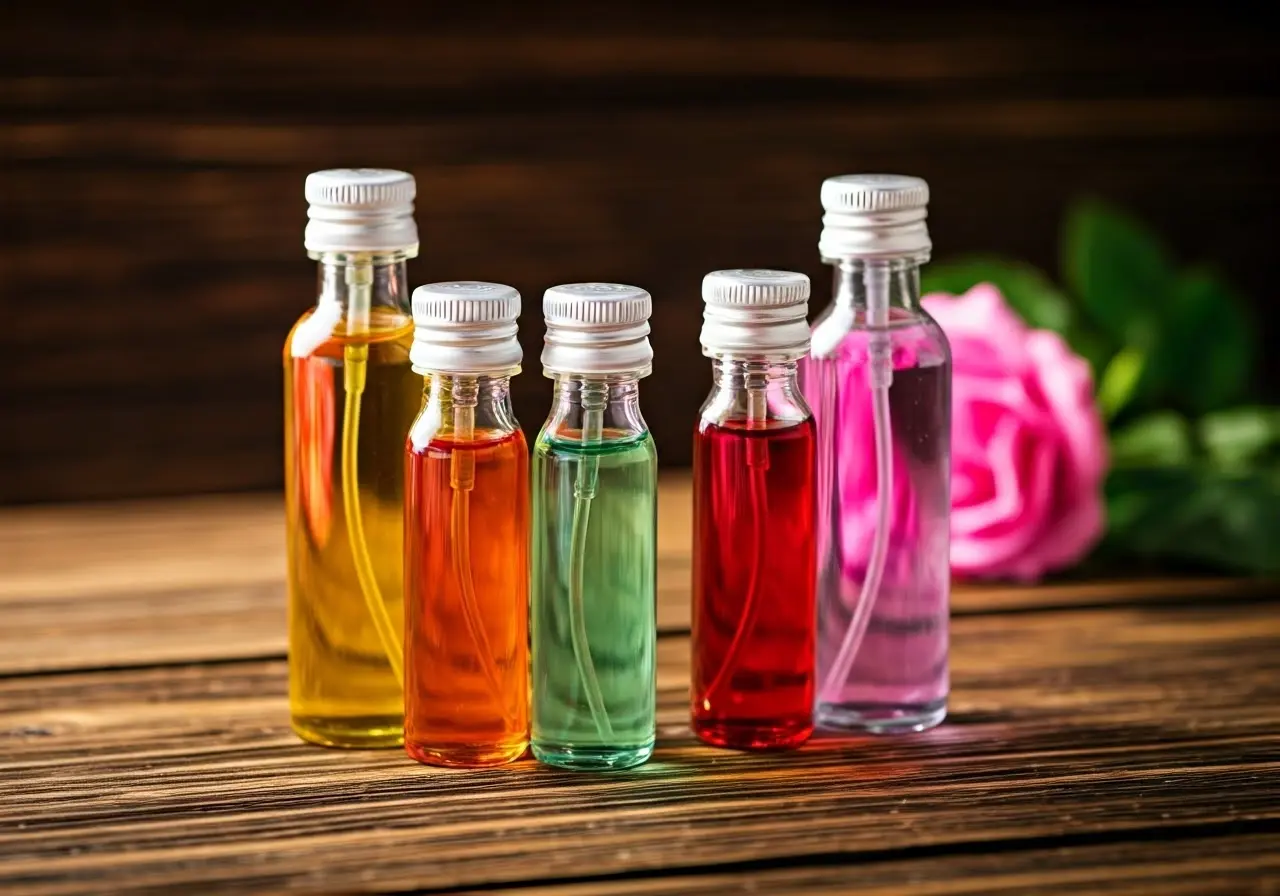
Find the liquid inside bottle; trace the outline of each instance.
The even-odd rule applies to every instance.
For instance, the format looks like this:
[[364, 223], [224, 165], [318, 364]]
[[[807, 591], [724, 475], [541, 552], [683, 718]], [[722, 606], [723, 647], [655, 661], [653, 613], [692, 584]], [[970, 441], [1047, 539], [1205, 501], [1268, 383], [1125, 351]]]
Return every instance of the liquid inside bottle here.
[[541, 761], [572, 768], [622, 768], [647, 760], [655, 743], [656, 565], [656, 452], [648, 431], [633, 432], [604, 429], [598, 442], [584, 443], [576, 431], [539, 437], [534, 454], [533, 586], [534, 680], [533, 751]]
[[814, 689], [814, 427], [811, 420], [772, 421], [762, 428], [747, 428], [742, 422], [718, 424], [702, 420], [694, 442], [694, 525], [695, 529], [692, 718], [697, 737], [712, 745], [750, 749], [785, 747], [803, 742], [811, 733]]
[[[413, 424], [406, 447], [405, 562], [406, 641], [405, 658], [405, 746], [410, 757], [428, 764], [469, 767], [503, 764], [521, 756], [528, 744], [528, 446], [511, 412], [508, 376], [453, 376], [432, 371], [422, 412]], [[507, 311], [513, 321], [519, 305]], [[423, 340], [423, 323], [419, 321], [419, 342]]]
[[[397, 647], [403, 623], [402, 574], [403, 440], [421, 402], [421, 380], [409, 367], [412, 324], [406, 311], [375, 307], [363, 332], [349, 335], [346, 318], [311, 321], [322, 309], [307, 312], [291, 332], [284, 350], [290, 714], [293, 729], [305, 740], [329, 746], [396, 746], [402, 741], [403, 692], [362, 591], [352, 541], [362, 542], [375, 577], [384, 617], [393, 626]], [[354, 446], [354, 501], [345, 499], [343, 476], [343, 445]], [[360, 394], [347, 394], [347, 364], [362, 366]], [[353, 532], [347, 508], [359, 507], [360, 532]], [[354, 442], [347, 429], [354, 419]]]
[[[815, 352], [823, 329], [834, 315], [848, 315], [847, 335], [802, 366], [802, 388], [813, 409], [818, 429], [818, 720], [825, 727], [883, 732], [919, 730], [937, 724], [945, 714], [948, 691], [950, 355], [944, 335], [934, 322], [911, 306], [914, 275], [910, 269], [896, 280], [887, 327], [872, 327], [860, 302], [841, 310], [833, 307], [815, 326]], [[845, 675], [836, 667], [858, 609], [874, 552], [878, 524], [876, 432], [870, 376], [872, 346], [878, 339], [887, 348], [893, 370], [888, 393], [890, 476], [888, 524], [882, 573], [864, 630]]]

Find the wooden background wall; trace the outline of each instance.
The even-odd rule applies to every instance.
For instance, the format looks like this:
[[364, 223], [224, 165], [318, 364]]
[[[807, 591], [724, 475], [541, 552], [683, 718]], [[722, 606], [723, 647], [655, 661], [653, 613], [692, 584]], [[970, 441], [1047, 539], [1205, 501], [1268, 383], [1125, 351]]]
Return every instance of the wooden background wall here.
[[[399, 166], [418, 175], [423, 256], [411, 265], [411, 281], [478, 277], [516, 284], [533, 310], [521, 335], [531, 360], [542, 338], [536, 312], [542, 287], [576, 279], [616, 279], [652, 289], [657, 370], [647, 385], [645, 407], [666, 463], [686, 464], [690, 429], [708, 377], [697, 347], [700, 275], [714, 268], [746, 265], [797, 268], [827, 283], [816, 256], [819, 181], [832, 173], [886, 169], [922, 175], [932, 183], [931, 227], [939, 254], [998, 249], [1055, 268], [1057, 222], [1066, 201], [1085, 191], [1115, 199], [1159, 225], [1181, 257], [1215, 260], [1257, 303], [1264, 330], [1276, 341], [1274, 227], [1280, 205], [1276, 35], [1218, 3], [1197, 12], [1119, 13], [1117, 6], [985, 12], [969, 4], [774, 3], [699, 13], [690, 5], [632, 15], [607, 2], [572, 2], [520, 19], [496, 12], [503, 4], [310, 4], [294, 12], [226, 2], [48, 3], [5, 4], [0, 34], [0, 501], [62, 500], [272, 487], [281, 484], [280, 344], [291, 322], [313, 299], [313, 269], [302, 251], [302, 180], [310, 169], [343, 165]], [[517, 412], [529, 430], [541, 423], [550, 389], [532, 362], [517, 386]]]

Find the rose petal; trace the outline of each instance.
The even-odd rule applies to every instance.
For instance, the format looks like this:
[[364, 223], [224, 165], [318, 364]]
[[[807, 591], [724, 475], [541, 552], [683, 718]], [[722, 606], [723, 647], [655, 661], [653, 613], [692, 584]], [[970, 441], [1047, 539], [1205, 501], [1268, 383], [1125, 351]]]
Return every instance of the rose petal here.
[[1087, 362], [1074, 354], [1058, 334], [1047, 331], [1034, 331], [1027, 337], [1027, 352], [1032, 360], [1043, 395], [1067, 444], [1072, 463], [1079, 480], [1068, 484], [1069, 488], [1095, 489], [1107, 466], [1107, 456], [1105, 428], [1093, 397], [1092, 376]]
[[995, 485], [995, 493], [991, 500], [982, 505], [952, 510], [952, 566], [958, 571], [973, 574], [999, 574], [1009, 559], [1025, 549], [1028, 543], [1035, 538], [1044, 522], [1034, 516], [1044, 511], [1042, 507], [1032, 507], [1029, 514], [1023, 487], [1024, 474], [1019, 453], [1019, 421], [1012, 416], [1001, 420], [988, 446], [988, 461]]
[[[940, 294], [932, 294], [922, 299], [922, 305], [942, 328], [953, 348], [953, 357], [957, 356], [956, 342], [972, 336], [986, 343], [995, 357], [1004, 358], [1008, 367], [1017, 368], [1022, 366], [1024, 354], [1023, 342], [1028, 331], [1025, 324], [1008, 306], [998, 288], [988, 282], [976, 285], [960, 296], [948, 298]], [[962, 350], [960, 354], [977, 363], [986, 363], [980, 355], [972, 355]]]

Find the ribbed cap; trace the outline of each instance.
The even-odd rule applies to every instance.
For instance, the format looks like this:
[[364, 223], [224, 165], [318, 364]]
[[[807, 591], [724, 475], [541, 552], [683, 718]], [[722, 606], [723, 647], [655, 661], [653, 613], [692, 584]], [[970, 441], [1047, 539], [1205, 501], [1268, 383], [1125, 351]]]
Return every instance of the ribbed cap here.
[[413, 369], [420, 373], [434, 372], [451, 374], [484, 375], [508, 374], [518, 369], [522, 360], [522, 351], [517, 338], [520, 296], [518, 291], [507, 285], [477, 281], [455, 281], [429, 284], [416, 288], [412, 297], [412, 310], [415, 329], [410, 358]]
[[305, 197], [310, 204], [304, 242], [307, 250], [313, 252], [352, 252], [403, 251], [416, 255], [419, 235], [413, 217], [416, 186], [413, 176], [405, 172], [383, 169], [332, 169], [309, 174], [305, 184]]
[[809, 348], [809, 329], [806, 322], [810, 284], [809, 278], [801, 273], [773, 270], [741, 269], [718, 271], [707, 274], [703, 279], [704, 321], [700, 337], [704, 354], [712, 357], [726, 355], [742, 357], [763, 356], [790, 360], [804, 356]]
[[647, 337], [650, 331], [648, 320], [652, 311], [652, 298], [646, 290], [624, 284], [592, 282], [561, 285], [550, 288], [544, 293], [543, 310], [547, 328], [542, 359], [545, 374], [624, 374], [644, 376], [651, 372], [653, 352]]
[[932, 246], [925, 223], [930, 190], [923, 179], [911, 176], [884, 174], [839, 175], [825, 180], [821, 189], [821, 200], [825, 212], [819, 246], [821, 255], [828, 259], [847, 258], [882, 259], [910, 257], [920, 261], [927, 260]]

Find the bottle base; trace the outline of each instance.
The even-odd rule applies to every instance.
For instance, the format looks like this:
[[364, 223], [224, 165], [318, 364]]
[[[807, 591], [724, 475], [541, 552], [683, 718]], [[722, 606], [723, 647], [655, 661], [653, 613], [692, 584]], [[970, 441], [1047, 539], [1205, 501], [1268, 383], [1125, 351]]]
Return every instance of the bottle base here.
[[651, 739], [645, 743], [629, 748], [581, 746], [538, 742], [534, 742], [531, 746], [534, 757], [539, 761], [550, 766], [572, 770], [593, 770], [600, 771], [624, 769], [640, 765], [651, 757], [655, 742]]
[[871, 734], [903, 734], [919, 732], [936, 726], [944, 720], [947, 708], [946, 698], [924, 704], [896, 705], [849, 703], [835, 704], [822, 702], [817, 706], [816, 715], [818, 727], [825, 731], [866, 733]]
[[528, 745], [527, 739], [521, 738], [513, 741], [464, 744], [430, 744], [405, 742], [405, 751], [409, 757], [423, 764], [442, 767], [459, 768], [484, 768], [504, 765], [519, 759], [525, 752]]
[[770, 723], [754, 722], [694, 722], [693, 729], [699, 740], [711, 746], [734, 749], [756, 751], [783, 750], [796, 747], [808, 740], [814, 729], [812, 717], [805, 716], [788, 720], [774, 720]]
[[293, 715], [290, 720], [292, 731], [305, 742], [328, 747], [350, 749], [393, 748], [403, 745], [403, 716], [395, 715], [326, 717]]

